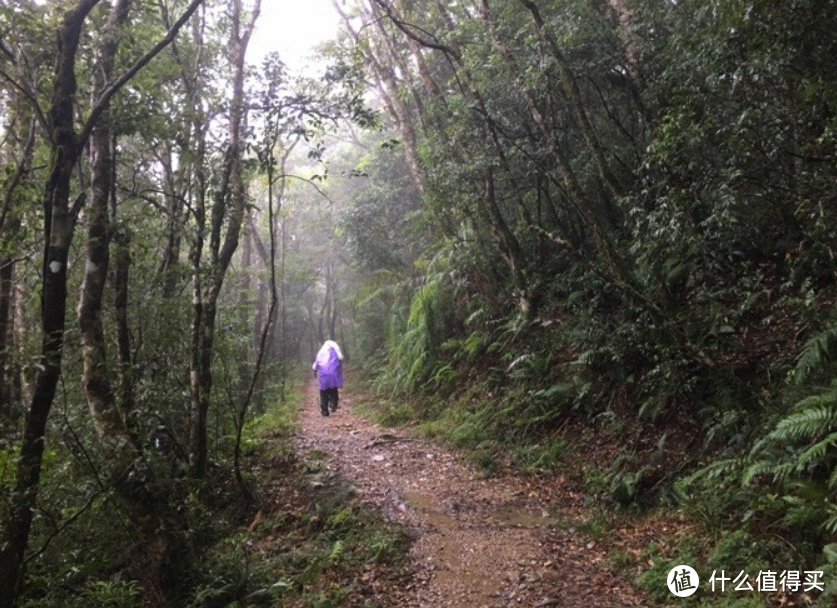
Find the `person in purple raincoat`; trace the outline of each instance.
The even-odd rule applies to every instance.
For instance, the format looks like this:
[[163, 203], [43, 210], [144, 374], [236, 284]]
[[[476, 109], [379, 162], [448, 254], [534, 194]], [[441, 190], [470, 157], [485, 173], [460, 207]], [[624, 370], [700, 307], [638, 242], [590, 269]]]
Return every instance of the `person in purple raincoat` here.
[[343, 378], [342, 365], [343, 355], [337, 343], [332, 340], [326, 340], [317, 354], [312, 367], [314, 374], [318, 377], [320, 393], [320, 408], [323, 416], [329, 416], [329, 411], [334, 412], [338, 407], [339, 394], [338, 389], [343, 387]]

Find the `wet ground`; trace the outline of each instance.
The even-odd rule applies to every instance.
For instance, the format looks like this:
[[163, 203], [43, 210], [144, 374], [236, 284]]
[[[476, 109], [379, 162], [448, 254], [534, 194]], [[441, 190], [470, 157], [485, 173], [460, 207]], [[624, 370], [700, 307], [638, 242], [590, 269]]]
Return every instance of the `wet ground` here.
[[319, 413], [317, 386], [312, 382], [307, 388], [305, 406], [300, 413], [301, 429], [296, 446], [303, 455], [315, 451], [324, 453], [327, 468], [355, 486], [358, 500], [409, 528], [415, 541], [411, 550], [412, 582], [386, 600], [390, 605], [411, 608], [487, 608], [521, 606], [529, 608], [590, 606], [611, 607], [641, 606], [645, 604], [597, 541], [578, 530], [585, 517], [581, 496], [563, 484], [560, 476], [544, 480], [511, 476], [485, 477], [456, 453], [403, 430], [382, 429], [353, 413], [354, 405], [369, 396], [355, 396], [342, 391], [340, 410], [326, 418]]

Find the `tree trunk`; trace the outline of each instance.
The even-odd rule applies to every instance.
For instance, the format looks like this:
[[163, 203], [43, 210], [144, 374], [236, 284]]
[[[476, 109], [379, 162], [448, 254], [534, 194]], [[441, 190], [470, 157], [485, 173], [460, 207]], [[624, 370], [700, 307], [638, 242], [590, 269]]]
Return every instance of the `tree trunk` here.
[[[77, 314], [80, 331], [84, 369], [82, 382], [90, 410], [101, 437], [123, 436], [125, 431], [124, 422], [117, 409], [110, 381], [102, 320], [102, 301], [108, 273], [110, 252], [110, 221], [108, 204], [112, 187], [112, 162], [109, 113], [105, 112], [101, 116], [100, 124], [93, 129], [90, 144], [91, 168], [91, 197], [86, 209], [87, 237], [87, 253]], [[110, 71], [103, 65], [93, 73], [102, 73], [101, 79], [110, 78]], [[117, 7], [125, 6], [124, 0]], [[106, 31], [105, 36], [111, 35]]]
[[79, 0], [64, 16], [58, 35], [58, 50], [49, 120], [53, 139], [50, 174], [44, 191], [44, 248], [41, 305], [42, 340], [41, 362], [26, 420], [10, 507], [0, 544], [0, 605], [11, 607], [16, 604], [24, 575], [25, 553], [28, 543], [38, 493], [45, 442], [46, 424], [54, 398], [61, 370], [61, 356], [64, 335], [67, 287], [67, 262], [78, 206], [70, 207], [70, 184], [76, 162], [81, 152], [81, 145], [74, 130], [73, 105], [76, 87], [74, 62], [84, 20], [99, 0]]
[[14, 417], [13, 413], [15, 397], [13, 379], [14, 373], [12, 356], [14, 332], [14, 309], [13, 305], [15, 264], [14, 260], [0, 256], [0, 430], [8, 423], [11, 427]]
[[[230, 110], [227, 149], [218, 187], [215, 192], [210, 220], [210, 237], [209, 242], [211, 270], [209, 284], [199, 295], [202, 317], [199, 323], [199, 355], [192, 360], [198, 366], [192, 370], [192, 393], [197, 396], [193, 423], [190, 458], [193, 477], [206, 478], [208, 462], [208, 419], [212, 386], [212, 356], [214, 345], [217, 302], [230, 263], [238, 245], [246, 208], [245, 191], [241, 162], [243, 153], [242, 132], [246, 111], [244, 100], [245, 59], [250, 37], [260, 12], [260, 0], [256, 0], [250, 14], [250, 20], [241, 30], [242, 0], [230, 0], [230, 13], [232, 21], [232, 31], [230, 44], [232, 71], [232, 95]], [[222, 233], [226, 222], [226, 234]]]
[[[241, 258], [241, 268], [237, 287], [238, 311], [241, 330], [246, 337], [250, 328], [253, 316], [252, 311], [256, 304], [251, 294], [251, 274], [253, 262], [253, 238], [251, 231], [253, 225], [251, 213], [247, 213], [247, 220], [244, 230]], [[239, 383], [241, 389], [240, 393], [244, 394], [251, 374], [252, 354], [256, 352], [256, 346], [259, 341], [259, 335], [254, 331], [242, 345], [243, 353], [238, 362]]]
[[[92, 129], [90, 141], [91, 175], [91, 197], [87, 210], [87, 257], [78, 308], [78, 315], [84, 367], [82, 383], [101, 442], [109, 444], [111, 456], [107, 468], [119, 504], [141, 536], [143, 570], [140, 575], [150, 596], [163, 597], [171, 591], [167, 582], [173, 552], [183, 555], [169, 528], [171, 519], [166, 497], [156, 490], [155, 474], [145, 463], [139, 439], [124, 416], [129, 410], [129, 403], [122, 403], [121, 411], [109, 377], [102, 317], [102, 301], [109, 270], [111, 237], [109, 205], [114, 189], [114, 147], [110, 127], [110, 115], [106, 107], [100, 114], [98, 124]], [[121, 242], [117, 281], [118, 354], [122, 380], [120, 393], [129, 402], [133, 402], [129, 387], [130, 349], [126, 315], [127, 293], [127, 242]], [[98, 50], [99, 63], [94, 72], [94, 90], [101, 91], [112, 78], [113, 66], [118, 45], [118, 33], [128, 16], [131, 0], [118, 0], [102, 32], [102, 42]]]
[[167, 218], [167, 237], [159, 270], [163, 278], [163, 295], [167, 298], [173, 298], [178, 288], [180, 278], [179, 267], [183, 225], [183, 199], [177, 191], [175, 173], [172, 160], [172, 151], [168, 144], [164, 144], [160, 159], [163, 171], [163, 180], [165, 191]]
[[132, 430], [134, 425], [130, 416], [134, 409], [134, 382], [133, 365], [131, 351], [131, 337], [128, 321], [128, 294], [129, 274], [131, 261], [130, 252], [130, 234], [127, 228], [118, 226], [113, 236], [114, 242], [114, 264], [113, 283], [116, 326], [117, 357], [119, 382], [118, 391], [118, 403], [121, 409], [121, 414], [129, 430]]
[[14, 171], [7, 175], [0, 211], [0, 232], [4, 245], [0, 254], [0, 430], [6, 421], [13, 427], [18, 417], [15, 406], [19, 399], [19, 367], [13, 355], [15, 344], [15, 296], [14, 287], [21, 223], [19, 210], [27, 203], [20, 200], [21, 186], [30, 180], [37, 122], [33, 114], [25, 104], [21, 94], [11, 95], [9, 103], [14, 105], [14, 114], [4, 117], [10, 123], [4, 144], [8, 145], [9, 150], [0, 152], [0, 163], [6, 167], [14, 167]]

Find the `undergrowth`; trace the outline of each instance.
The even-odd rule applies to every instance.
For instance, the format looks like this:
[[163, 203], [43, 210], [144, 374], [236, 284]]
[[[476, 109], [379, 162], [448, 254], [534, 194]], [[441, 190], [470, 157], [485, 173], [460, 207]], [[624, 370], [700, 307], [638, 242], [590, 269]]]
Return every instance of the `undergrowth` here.
[[[701, 575], [701, 592], [682, 603], [705, 608], [753, 608], [771, 605], [830, 606], [837, 591], [837, 509], [833, 504], [837, 458], [837, 384], [811, 390], [810, 378], [829, 379], [836, 358], [829, 328], [822, 337], [812, 338], [789, 373], [787, 386], [777, 388], [771, 415], [764, 415], [761, 425], [753, 424], [744, 410], [736, 409], [734, 393], [713, 393], [716, 402], [697, 412], [674, 417], [680, 405], [655, 406], [649, 419], [631, 416], [619, 391], [602, 385], [591, 386], [578, 369], [550, 376], [536, 357], [508, 356], [501, 383], [492, 380], [493, 373], [476, 372], [472, 363], [459, 367], [460, 389], [388, 394], [376, 411], [377, 420], [393, 425], [410, 424], [427, 436], [441, 440], [464, 451], [468, 459], [488, 474], [509, 470], [540, 475], [561, 471], [576, 476], [586, 493], [597, 538], [608, 538], [617, 522], [623, 527], [649, 517], [669, 522], [669, 531], [658, 533], [666, 549], [651, 544], [642, 555], [619, 552], [619, 570], [632, 573], [635, 582], [658, 605], [673, 599], [663, 581], [674, 566], [690, 563]], [[822, 571], [824, 592], [796, 590], [711, 592], [707, 580], [722, 570], [733, 575], [748, 572], [752, 585], [760, 572], [800, 571]], [[671, 521], [685, 523], [686, 532], [671, 533]], [[718, 459], [718, 455], [738, 453], [735, 457]]]
[[314, 451], [299, 456], [294, 453], [292, 433], [302, 393], [296, 390], [285, 406], [272, 409], [253, 424], [247, 459], [251, 464], [249, 474], [257, 483], [259, 498], [258, 509], [247, 523], [222, 536], [207, 554], [203, 564], [205, 581], [188, 603], [188, 608], [208, 608], [226, 606], [241, 608], [260, 606], [306, 608], [326, 608], [338, 606], [373, 608], [379, 605], [374, 598], [386, 585], [400, 585], [406, 575], [402, 566], [410, 541], [401, 529], [385, 521], [377, 514], [355, 504], [353, 487], [327, 470], [322, 452]]
[[[833, 288], [793, 274], [765, 259], [715, 258], [670, 250], [672, 264], [680, 259], [678, 276], [659, 283], [657, 262], [639, 255], [623, 284], [557, 253], [547, 262], [563, 269], [556, 275], [529, 268], [535, 309], [515, 308], [517, 293], [478, 288], [482, 278], [477, 261], [443, 246], [433, 259], [412, 298], [390, 301], [402, 323], [389, 326], [386, 343], [378, 353], [372, 384], [382, 399], [376, 420], [389, 425], [408, 424], [459, 449], [486, 474], [510, 471], [541, 475], [559, 472], [574, 478], [592, 509], [624, 516], [650, 516], [688, 520], [689, 535], [675, 538], [700, 549], [679, 557], [693, 559], [696, 567], [784, 568], [831, 571], [837, 534], [837, 344]], [[722, 606], [761, 604], [782, 597], [768, 593], [745, 597], [705, 597], [701, 603]], [[797, 601], [826, 604], [832, 600], [837, 581], [823, 592]], [[659, 580], [654, 573], [637, 580]], [[677, 559], [676, 551], [660, 557]]]

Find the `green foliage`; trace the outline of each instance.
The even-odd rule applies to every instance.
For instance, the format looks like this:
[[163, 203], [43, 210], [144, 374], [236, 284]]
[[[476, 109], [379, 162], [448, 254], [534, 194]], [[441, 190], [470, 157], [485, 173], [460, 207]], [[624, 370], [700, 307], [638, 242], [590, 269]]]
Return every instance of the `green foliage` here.
[[195, 608], [210, 608], [214, 606], [299, 606], [312, 608], [316, 606], [359, 605], [360, 599], [369, 595], [362, 577], [372, 564], [382, 564], [388, 569], [397, 569], [407, 551], [409, 540], [402, 529], [381, 519], [377, 513], [356, 506], [352, 485], [329, 473], [323, 462], [324, 453], [315, 449], [298, 459], [293, 455], [293, 419], [287, 416], [297, 413], [304, 394], [298, 390], [288, 392], [288, 402], [269, 409], [258, 421], [259, 432], [269, 437], [269, 441], [252, 443], [252, 461], [266, 487], [274, 488], [247, 530], [240, 526], [215, 536], [197, 569], [193, 592], [185, 605]]
[[744, 482], [749, 482], [762, 475], [772, 476], [774, 482], [783, 484], [792, 479], [807, 480], [822, 483], [830, 490], [837, 483], [834, 470], [837, 465], [837, 452], [834, 448], [837, 441], [837, 383], [824, 392], [803, 399], [786, 415], [779, 420], [772, 431], [765, 436], [764, 440], [756, 445], [751, 456], [756, 461], [746, 470]]
[[382, 137], [374, 137], [371, 143], [372, 151], [362, 158], [357, 167], [366, 178], [352, 189], [352, 200], [341, 219], [341, 224], [346, 231], [348, 248], [355, 262], [374, 277], [379, 273], [397, 273], [403, 276], [407, 272], [414, 260], [422, 254], [428, 238], [422, 221], [423, 203], [410, 175], [402, 147], [391, 147], [375, 146]]
[[442, 364], [437, 364], [438, 355], [443, 342], [447, 315], [448, 297], [440, 279], [431, 279], [416, 290], [411, 300], [409, 312], [404, 330], [393, 353], [392, 382], [395, 393], [414, 390], [419, 386], [424, 384], [439, 386], [450, 381], [453, 370]]
[[15, 470], [14, 465], [16, 456], [17, 448], [16, 446], [4, 446], [0, 451], [0, 488], [6, 488], [11, 487], [14, 483]]
[[775, 547], [761, 539], [755, 537], [745, 530], [739, 529], [723, 535], [707, 557], [708, 564], [729, 570], [739, 571], [743, 570], [748, 572], [766, 570], [774, 566], [781, 553], [775, 554]]
[[131, 608], [137, 606], [141, 599], [141, 588], [137, 581], [117, 579], [110, 580], [94, 580], [87, 583], [78, 593], [74, 594], [72, 598], [68, 598], [64, 595], [54, 598], [33, 600], [22, 604], [20, 608], [34, 608], [38, 606], [65, 606], [69, 608], [82, 608], [86, 607], [105, 608]]
[[824, 607], [832, 604], [837, 596], [837, 565], [837, 544], [832, 543], [823, 547], [822, 555], [816, 569], [823, 572], [823, 579], [825, 582], [824, 590], [815, 605]]
[[[645, 490], [662, 487], [633, 443], [677, 439], [679, 465], [699, 458], [706, 466], [681, 486], [683, 504], [723, 538], [717, 551], [748, 553], [748, 537], [725, 536], [727, 526], [747, 526], [747, 534], [779, 534], [814, 556], [837, 529], [832, 498], [837, 477], [837, 385], [833, 385], [837, 334], [833, 321], [837, 127], [837, 48], [831, 27], [837, 20], [837, 1], [662, 1], [612, 4], [607, 15], [585, 2], [541, 2], [542, 33], [522, 3], [492, 3], [491, 27], [461, 2], [399, 3], [406, 21], [445, 44], [456, 44], [457, 62], [441, 53], [416, 54], [387, 19], [331, 46], [335, 61], [318, 77], [294, 82], [274, 55], [248, 77], [246, 159], [250, 258], [236, 258], [219, 300], [209, 436], [214, 471], [224, 471], [253, 360], [253, 326], [265, 322], [263, 251], [268, 242], [266, 200], [280, 223], [282, 313], [270, 346], [282, 360], [266, 364], [255, 400], [268, 411], [244, 437], [247, 450], [261, 448], [264, 428], [290, 429], [289, 414], [272, 389], [286, 380], [291, 356], [303, 358], [323, 334], [343, 330], [352, 352], [391, 397], [383, 416], [390, 424], [421, 417], [426, 431], [473, 450], [473, 459], [492, 472], [514, 462], [533, 472], [556, 468], [568, 447], [563, 425], [607, 420], [642, 431], [620, 438], [617, 455], [592, 483], [596, 492], [622, 504], [643, 503]], [[188, 377], [194, 360], [192, 284], [206, 290], [214, 274], [200, 205], [222, 184], [228, 78], [219, 77], [231, 20], [213, 5], [205, 43], [184, 35], [112, 101], [117, 157], [114, 234], [131, 233], [130, 367], [111, 371], [113, 385], [128, 371], [133, 399], [126, 414], [150, 469], [200, 541], [213, 536], [212, 513], [200, 497], [218, 496], [186, 478], [194, 408]], [[70, 327], [58, 403], [52, 417], [33, 546], [45, 549], [32, 561], [33, 591], [48, 606], [69, 591], [104, 605], [128, 600], [134, 591], [128, 579], [109, 579], [104, 562], [117, 559], [132, 542], [98, 477], [109, 458], [83, 401], [78, 339]], [[61, 11], [26, 2], [0, 6], [0, 23], [16, 44], [2, 60], [5, 71], [0, 186], [10, 188], [30, 116], [16, 81], [47, 107], [50, 71], [31, 67], [53, 64]], [[39, 132], [27, 175], [3, 212], [0, 264], [16, 259], [13, 366], [23, 386], [39, 367], [37, 322], [41, 208], [36, 180], [50, 163], [48, 143]], [[347, 567], [356, 559], [394, 554], [397, 542], [386, 535], [352, 545], [352, 517], [339, 511], [311, 516], [305, 525], [326, 527], [307, 561], [311, 581], [327, 567]], [[400, 132], [360, 133], [361, 158], [326, 136], [329, 116], [350, 118], [363, 127], [381, 126], [365, 105], [367, 68], [378, 65], [391, 80], [381, 86]], [[255, 576], [242, 550], [226, 547], [206, 563], [215, 580], [201, 580], [196, 603], [244, 602]], [[136, 7], [117, 59], [117, 74], [133, 63], [163, 29], [154, 5]], [[79, 49], [79, 83], [89, 83], [99, 28], [111, 5], [98, 4]], [[276, 178], [270, 201], [261, 172], [299, 143], [300, 154], [280, 169], [312, 179]], [[0, 453], [0, 505], [13, 481], [13, 432]], [[336, 605], [345, 589], [312, 590], [309, 605]], [[105, 335], [114, 336], [113, 305], [105, 302]], [[74, 310], [80, 272], [73, 272], [67, 310]], [[83, 266], [83, 246], [70, 252], [74, 269]], [[88, 163], [82, 161], [77, 184], [89, 184]], [[218, 208], [225, 229], [235, 226], [226, 209]], [[817, 332], [800, 351], [797, 339], [812, 330]], [[73, 518], [53, 539], [55, 524]], [[47, 580], [51, 567], [65, 586]], [[87, 116], [81, 91], [77, 116]]]
[[795, 371], [795, 378], [798, 383], [802, 384], [812, 376], [816, 377], [826, 371], [832, 369], [834, 363], [837, 359], [837, 324], [816, 335], [807, 342], [797, 359]]
[[[395, 427], [403, 425], [414, 420], [416, 414], [411, 405], [405, 399], [395, 396], [387, 398], [382, 398], [379, 404], [369, 414], [377, 424], [387, 427]], [[368, 408], [361, 406], [357, 411], [364, 412]]]
[[[268, 436], [272, 438], [285, 438], [295, 431], [297, 425], [296, 414], [296, 405], [303, 400], [304, 385], [303, 378], [307, 378], [308, 366], [299, 366], [291, 381], [286, 386], [285, 399], [281, 400], [275, 386], [269, 393], [268, 403], [263, 414], [254, 416], [252, 422], [245, 428], [245, 442], [252, 446], [256, 446]], [[270, 369], [265, 372], [270, 374]]]
[[[753, 569], [769, 567], [780, 557], [783, 563], [799, 562], [800, 558], [810, 560], [822, 551], [822, 560], [829, 560], [828, 544], [837, 530], [837, 510], [831, 499], [837, 476], [837, 452], [835, 448], [837, 429], [837, 384], [823, 391], [804, 398], [768, 428], [747, 454], [740, 457], [712, 462], [685, 480], [683, 486], [688, 491], [681, 497], [686, 508], [702, 515], [707, 524], [722, 531], [722, 538], [715, 546], [710, 562], [734, 564], [744, 569], [748, 564]], [[762, 537], [769, 531], [770, 539]]]
[[764, 598], [751, 595], [734, 595], [725, 593], [716, 599], [698, 601], [695, 605], [700, 607], [713, 608], [765, 608]]
[[248, 594], [248, 585], [252, 583], [249, 562], [240, 545], [241, 539], [231, 538], [229, 542], [223, 543], [204, 560], [199, 569], [201, 575], [187, 608], [200, 608], [212, 606], [225, 606], [242, 599]]
[[[636, 578], [636, 583], [639, 587], [647, 592], [651, 600], [657, 603], [662, 603], [670, 600], [671, 594], [665, 582], [669, 573], [673, 567], [682, 564], [688, 564], [695, 567], [696, 561], [695, 546], [691, 543], [686, 542], [676, 546], [674, 555], [670, 556], [662, 554], [655, 543], [651, 543], [643, 553], [643, 570]], [[702, 572], [698, 570], [699, 576]]]
[[529, 442], [523, 443], [518, 447], [514, 456], [515, 461], [519, 462], [524, 471], [536, 473], [542, 471], [548, 471], [555, 470], [560, 464], [568, 451], [568, 442], [563, 436], [546, 437], [541, 442]]
[[[650, 504], [660, 491], [719, 538], [716, 557], [739, 552], [749, 564], [760, 562], [751, 545], [775, 534], [810, 560], [837, 529], [831, 498], [837, 478], [837, 389], [832, 387], [837, 336], [833, 326], [835, 214], [835, 136], [836, 49], [826, 24], [837, 18], [837, 2], [684, 2], [638, 3], [605, 19], [584, 2], [543, 3], [544, 32], [562, 53], [552, 53], [521, 4], [492, 5], [491, 28], [454, 3], [442, 3], [454, 18], [405, 6], [410, 22], [458, 41], [466, 71], [430, 60], [419, 73], [395, 29], [390, 41], [403, 60], [396, 71], [406, 92], [430, 75], [445, 92], [443, 100], [423, 90], [389, 100], [400, 116], [417, 115], [421, 128], [414, 131], [428, 210], [446, 239], [425, 254], [456, 253], [444, 273], [424, 269], [410, 300], [378, 300], [380, 328], [386, 323], [388, 354], [379, 386], [412, 396], [414, 405], [397, 400], [387, 414], [393, 422], [417, 416], [426, 432], [467, 448], [479, 464], [494, 471], [514, 460], [530, 469], [555, 467], [565, 447], [560, 431], [565, 423], [606, 423], [632, 432], [613, 438], [615, 453], [589, 486], [610, 505]], [[715, 598], [717, 605], [759, 604], [751, 598]], [[679, 473], [701, 469], [671, 489]], [[413, 236], [409, 226], [400, 225], [405, 243]], [[799, 338], [818, 331], [800, 350]], [[577, 88], [562, 87], [567, 72]]]

